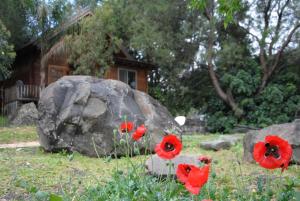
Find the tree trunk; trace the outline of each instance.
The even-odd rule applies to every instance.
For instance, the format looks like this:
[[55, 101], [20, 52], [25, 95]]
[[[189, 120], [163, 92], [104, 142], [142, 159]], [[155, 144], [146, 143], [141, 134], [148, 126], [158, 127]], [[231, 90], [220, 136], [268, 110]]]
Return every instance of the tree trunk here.
[[214, 72], [213, 57], [213, 53], [214, 35], [215, 25], [213, 21], [213, 16], [208, 13], [207, 14], [209, 20], [210, 26], [210, 27], [208, 39], [207, 58], [208, 68], [210, 77], [214, 87], [218, 95], [234, 112], [235, 116], [240, 117], [242, 116], [243, 112], [243, 110], [239, 108], [236, 102], [235, 101], [230, 89], [227, 89], [226, 94], [224, 91], [220, 85], [220, 84], [215, 71]]

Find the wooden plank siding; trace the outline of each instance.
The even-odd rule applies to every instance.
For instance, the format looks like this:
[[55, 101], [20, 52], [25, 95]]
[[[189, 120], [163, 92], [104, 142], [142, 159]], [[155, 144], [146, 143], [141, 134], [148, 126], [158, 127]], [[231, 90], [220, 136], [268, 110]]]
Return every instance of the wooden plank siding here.
[[4, 115], [14, 114], [23, 103], [31, 102], [35, 102], [36, 104], [39, 99], [42, 88], [40, 86], [36, 85], [15, 85], [4, 89], [3, 97], [2, 102], [3, 111], [2, 111]]
[[107, 71], [105, 77], [106, 79], [110, 79], [119, 80], [119, 76], [118, 73], [119, 68], [131, 70], [133, 70], [137, 72], [137, 90], [139, 90], [147, 93], [148, 91], [148, 85], [147, 80], [148, 70], [143, 68], [131, 67], [124, 67], [120, 66], [116, 67], [117, 66], [111, 66]]
[[4, 103], [7, 104], [11, 102], [18, 101], [22, 101], [26, 102], [33, 101], [38, 101], [39, 99], [40, 93], [42, 89], [40, 86], [34, 85], [19, 85], [21, 86], [16, 85], [5, 89], [4, 92]]

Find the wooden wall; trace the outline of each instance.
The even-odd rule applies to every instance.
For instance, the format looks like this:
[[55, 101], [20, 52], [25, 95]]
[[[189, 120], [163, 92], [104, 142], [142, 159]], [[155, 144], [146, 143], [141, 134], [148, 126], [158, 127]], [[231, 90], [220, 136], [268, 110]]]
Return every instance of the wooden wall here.
[[113, 79], [118, 80], [118, 69], [121, 68], [125, 69], [134, 70], [137, 72], [137, 90], [139, 90], [147, 93], [148, 91], [148, 86], [147, 77], [148, 73], [147, 69], [144, 68], [128, 67], [129, 66], [123, 67], [114, 66], [109, 69], [108, 70], [105, 77], [107, 79]]
[[[21, 80], [25, 85], [41, 85], [41, 64], [40, 51], [37, 46], [32, 45], [32, 46], [27, 47], [22, 50], [17, 52], [17, 57], [13, 66], [15, 72], [9, 80], [5, 80], [3, 84], [5, 88], [15, 85], [17, 80]], [[131, 70], [135, 70], [137, 73], [137, 89], [147, 93], [148, 89], [147, 77], [148, 73], [148, 68], [144, 67], [141, 63], [137, 64], [136, 62], [130, 62], [123, 64], [116, 64], [109, 69], [106, 74], [105, 78], [118, 80], [118, 68], [122, 68]], [[61, 56], [54, 59], [50, 59], [48, 62], [48, 65], [45, 70], [45, 80], [46, 86], [63, 76], [71, 74], [71, 70], [72, 70], [67, 61], [67, 57], [65, 55], [61, 55]], [[123, 55], [120, 56], [124, 57]]]
[[48, 85], [62, 77], [66, 75], [69, 75], [71, 70], [68, 63], [67, 62], [67, 58], [65, 55], [61, 55], [61, 57], [58, 57], [54, 59], [50, 59], [46, 70], [46, 84]]

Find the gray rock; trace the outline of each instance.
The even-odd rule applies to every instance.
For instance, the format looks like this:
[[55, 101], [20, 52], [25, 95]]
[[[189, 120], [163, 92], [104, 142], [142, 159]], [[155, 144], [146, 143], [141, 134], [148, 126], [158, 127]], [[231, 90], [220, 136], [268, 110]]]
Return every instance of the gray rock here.
[[[135, 125], [145, 124], [148, 130], [147, 135], [143, 140], [138, 141], [138, 147], [142, 150], [149, 148], [152, 152], [156, 144], [160, 142], [165, 132], [170, 132], [172, 131], [181, 136], [181, 131], [171, 115], [166, 108], [147, 94], [130, 88], [129, 86], [122, 82], [114, 80], [108, 80], [87, 76], [65, 76], [42, 91], [38, 108], [39, 112], [38, 131], [40, 142], [46, 151], [54, 151], [64, 149], [75, 150], [83, 154], [90, 156], [104, 156], [113, 154], [124, 155], [125, 151], [124, 145], [120, 145], [121, 139], [126, 138], [126, 135], [122, 135], [118, 132], [118, 128], [126, 115], [128, 121], [133, 121]], [[129, 136], [129, 143], [131, 149], [134, 144]]]
[[207, 133], [206, 128], [205, 122], [201, 120], [199, 119], [201, 118], [187, 118], [185, 123], [183, 127], [182, 128], [183, 132], [186, 134], [191, 134], [200, 133], [202, 134]]
[[273, 125], [257, 131], [252, 131], [247, 133], [244, 138], [243, 140], [244, 152], [244, 160], [248, 161], [249, 162], [254, 162], [252, 154], [254, 145], [256, 143], [259, 141], [264, 141], [265, 137], [268, 135], [277, 135], [288, 141], [291, 145], [293, 149], [293, 155], [292, 160], [295, 162], [300, 164], [300, 119], [296, 119], [295, 121], [291, 123], [287, 123], [283, 124]]
[[182, 163], [191, 164], [197, 166], [199, 166], [200, 162], [198, 158], [199, 158], [199, 156], [193, 155], [182, 155], [182, 154], [176, 157], [171, 160], [165, 160], [161, 158], [157, 155], [155, 154], [150, 157], [146, 162], [146, 169], [149, 174], [157, 176], [165, 177], [169, 175], [174, 176], [176, 175], [177, 166]]
[[200, 147], [207, 150], [211, 150], [218, 151], [222, 149], [230, 149], [230, 148], [232, 144], [232, 142], [228, 140], [224, 139], [219, 139], [215, 140], [202, 142], [200, 143]]
[[38, 117], [38, 111], [34, 103], [32, 102], [30, 103], [28, 103], [21, 106], [14, 115], [10, 117], [10, 123], [14, 126], [34, 125], [38, 124], [37, 123]]
[[243, 135], [237, 134], [233, 134], [235, 135], [224, 135], [219, 138], [222, 140], [224, 140], [230, 142], [230, 143], [232, 146], [238, 144], [236, 143], [242, 142], [243, 138]]

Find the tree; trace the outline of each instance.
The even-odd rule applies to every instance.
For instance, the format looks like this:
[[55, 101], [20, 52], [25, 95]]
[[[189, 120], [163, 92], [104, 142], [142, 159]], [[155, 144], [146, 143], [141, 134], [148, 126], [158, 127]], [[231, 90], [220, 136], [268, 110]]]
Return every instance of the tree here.
[[0, 18], [10, 32], [13, 33], [9, 41], [14, 43], [13, 44], [17, 45], [22, 44], [28, 39], [28, 36], [25, 30], [26, 24], [26, 11], [24, 8], [24, 4], [19, 2], [20, 1], [8, 0], [3, 0], [2, 2], [1, 0], [0, 13]]
[[96, 8], [103, 0], [74, 0], [74, 4], [75, 8], [81, 9], [84, 8], [88, 7], [92, 8]]
[[[295, 113], [300, 104], [300, 97], [297, 91], [297, 84], [299, 81], [292, 70], [294, 67], [290, 66], [285, 58], [286, 51], [290, 52], [296, 49], [299, 39], [296, 37], [299, 30], [297, 11], [299, 10], [299, 4], [292, 1], [278, 1], [274, 0], [264, 1], [256, 1], [252, 2], [251, 7], [246, 2], [236, 1], [208, 0], [210, 1], [192, 0], [191, 5], [199, 10], [207, 20], [206, 29], [208, 29], [206, 44], [203, 46], [206, 52], [204, 62], [207, 66], [211, 80], [218, 98], [212, 95], [206, 111], [208, 115], [208, 123], [213, 131], [228, 131], [236, 124], [243, 124], [252, 125], [258, 127], [263, 127], [273, 123], [278, 123], [290, 121]], [[260, 20], [261, 15], [264, 20], [263, 24]], [[231, 19], [226, 21], [226, 18]], [[254, 30], [256, 34], [252, 33]], [[256, 50], [258, 46], [259, 51]]]
[[234, 112], [236, 116], [240, 116], [243, 114], [243, 110], [239, 107], [234, 98], [232, 92], [230, 88], [226, 89], [223, 89], [217, 76], [216, 71], [217, 67], [215, 66], [214, 61], [215, 56], [214, 49], [216, 37], [216, 27], [218, 23], [218, 14], [220, 15], [225, 14], [225, 20], [221, 18], [221, 20], [224, 20], [224, 24], [226, 27], [229, 21], [233, 19], [234, 11], [239, 8], [239, 2], [234, 0], [229, 2], [223, 1], [218, 1], [212, 0], [208, 1], [202, 0], [192, 0], [191, 5], [196, 8], [201, 10], [208, 21], [208, 26], [209, 30], [208, 30], [206, 50], [207, 51], [206, 56], [206, 60], [209, 74], [213, 85], [218, 95], [225, 103], [229, 105]]
[[[258, 16], [263, 15], [264, 23], [264, 27], [260, 29], [260, 23], [257, 24], [258, 31], [261, 31], [261, 38], [251, 33], [249, 27], [243, 29], [256, 39], [259, 45], [259, 52], [260, 64], [263, 73], [260, 86], [257, 90], [259, 94], [264, 90], [267, 84], [274, 72], [278, 67], [283, 53], [288, 46], [294, 34], [300, 27], [300, 23], [291, 16], [296, 14], [292, 12], [296, 9], [289, 8], [291, 1], [287, 0], [283, 2], [275, 0], [268, 0], [267, 2], [263, 1], [257, 1], [257, 9], [258, 15], [251, 15], [254, 16]], [[207, 44], [206, 49], [207, 53], [207, 57], [206, 61], [208, 66], [209, 74], [215, 89], [219, 97], [227, 104], [231, 107], [237, 117], [239, 117], [243, 114], [243, 110], [238, 105], [234, 97], [230, 88], [224, 89], [221, 85], [220, 81], [216, 73], [217, 66], [215, 66], [215, 52], [214, 48], [216, 44], [216, 27], [220, 18], [222, 21], [222, 14], [225, 14], [225, 26], [228, 23], [227, 18], [234, 20], [235, 10], [238, 11], [239, 6], [238, 1], [233, 0], [231, 1], [218, 1], [212, 0], [208, 1], [200, 0], [193, 0], [191, 5], [201, 10], [207, 19], [209, 28]], [[290, 18], [296, 22], [292, 22], [292, 28], [288, 32], [284, 31], [283, 21]], [[271, 27], [271, 18], [275, 15], [277, 18], [276, 23]], [[270, 43], [265, 42], [270, 38]], [[256, 19], [257, 23], [260, 20]], [[290, 24], [285, 26], [291, 26]]]
[[[113, 16], [112, 9], [106, 4], [96, 10], [93, 16], [85, 17], [80, 24], [80, 29], [79, 33], [73, 33], [73, 35], [69, 35], [66, 39], [67, 46], [69, 55], [69, 59], [72, 64], [74, 68], [74, 74], [79, 74], [103, 76], [106, 70], [113, 62], [113, 54], [118, 48], [120, 44], [120, 39], [115, 35], [111, 33], [116, 33], [115, 29], [116, 29], [115, 23]], [[98, 66], [101, 69], [96, 70]]]
[[0, 75], [2, 79], [3, 79], [7, 78], [10, 74], [10, 68], [13, 61], [15, 57], [14, 46], [9, 43], [10, 32], [8, 31], [0, 19]]
[[259, 55], [260, 65], [262, 69], [262, 80], [257, 92], [261, 94], [274, 74], [278, 72], [275, 71], [280, 71], [281, 65], [280, 63], [282, 59], [284, 52], [293, 41], [292, 40], [294, 36], [300, 29], [300, 24], [299, 20], [300, 16], [297, 16], [300, 9], [299, 2], [295, 1], [287, 0], [257, 0], [256, 3], [257, 7], [256, 8], [258, 16], [263, 19], [263, 23], [259, 22], [258, 23], [258, 19], [253, 18], [253, 22], [256, 22], [256, 26], [253, 25], [254, 31], [260, 31], [260, 37], [250, 31], [248, 28], [249, 33], [259, 45]]

